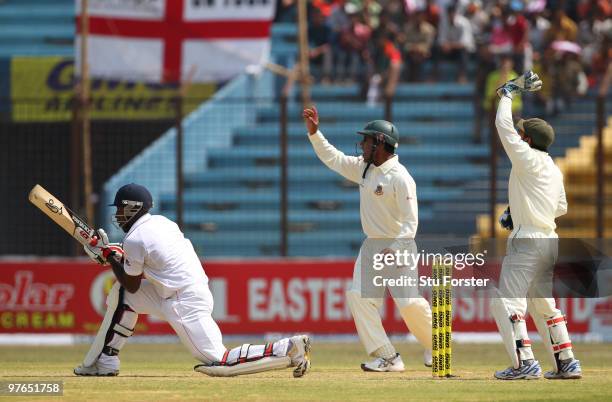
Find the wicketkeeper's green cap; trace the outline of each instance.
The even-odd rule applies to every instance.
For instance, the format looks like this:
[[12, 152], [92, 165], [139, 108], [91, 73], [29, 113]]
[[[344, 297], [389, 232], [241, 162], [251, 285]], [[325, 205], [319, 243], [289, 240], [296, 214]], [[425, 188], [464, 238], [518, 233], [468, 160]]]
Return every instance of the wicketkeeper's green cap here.
[[533, 148], [546, 152], [551, 144], [554, 142], [555, 135], [554, 130], [546, 121], [538, 118], [532, 118], [530, 119], [521, 119], [517, 122], [516, 126], [523, 131], [527, 137], [531, 138]]

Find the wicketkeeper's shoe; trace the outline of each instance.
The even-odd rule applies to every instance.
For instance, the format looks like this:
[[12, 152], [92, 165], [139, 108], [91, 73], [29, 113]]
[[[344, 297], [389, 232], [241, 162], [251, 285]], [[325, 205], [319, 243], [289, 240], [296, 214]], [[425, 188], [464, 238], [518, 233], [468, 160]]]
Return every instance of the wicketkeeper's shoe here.
[[567, 362], [560, 362], [559, 372], [550, 371], [546, 372], [543, 376], [547, 379], [580, 379], [582, 376], [580, 361], [576, 359], [573, 359]]
[[502, 380], [533, 380], [541, 378], [542, 374], [541, 368], [539, 363], [537, 360], [533, 360], [530, 364], [523, 364], [517, 369], [510, 367], [504, 370], [499, 371], [495, 372], [495, 378]]
[[304, 376], [309, 371], [311, 364], [310, 358], [311, 344], [310, 338], [306, 335], [298, 335], [290, 338], [292, 345], [288, 353], [288, 355], [291, 359], [292, 366], [294, 366], [293, 375], [296, 378]]
[[428, 367], [432, 367], [432, 351], [430, 350], [425, 350], [424, 352], [423, 361], [425, 366]]
[[404, 364], [399, 353], [396, 353], [395, 357], [388, 359], [383, 358], [379, 357], [372, 361], [371, 362], [363, 363], [361, 365], [362, 370], [368, 372], [404, 372], [405, 368]]

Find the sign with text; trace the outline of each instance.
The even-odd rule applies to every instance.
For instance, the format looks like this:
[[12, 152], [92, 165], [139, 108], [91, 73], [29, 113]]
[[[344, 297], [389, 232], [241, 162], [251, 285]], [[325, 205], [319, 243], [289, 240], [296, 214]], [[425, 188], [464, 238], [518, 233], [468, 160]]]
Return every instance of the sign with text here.
[[[305, 332], [317, 334], [345, 334], [356, 333], [352, 317], [345, 300], [345, 291], [352, 280], [353, 261], [303, 260], [304, 261], [206, 262], [205, 269], [210, 279], [209, 285], [214, 297], [214, 317], [224, 334], [249, 334]], [[0, 333], [61, 333], [94, 334], [104, 314], [106, 296], [114, 280], [112, 272], [93, 263], [83, 261], [64, 260], [44, 262], [0, 262]], [[572, 333], [581, 334], [592, 333], [612, 341], [612, 303], [610, 299], [573, 299], [559, 299], [559, 306], [567, 315]], [[489, 311], [489, 299], [463, 294], [454, 300], [453, 332], [496, 332], [496, 327]], [[387, 299], [381, 312], [384, 325], [389, 333], [407, 333], [406, 328], [391, 299]], [[171, 327], [162, 321], [144, 315], [139, 317], [136, 333], [149, 335], [173, 333]]]
[[[77, 100], [75, 90], [77, 82], [75, 76], [75, 64], [73, 59], [60, 57], [13, 57], [10, 63], [10, 94], [12, 101], [12, 119], [17, 122], [58, 121], [67, 121], [71, 119]], [[91, 80], [91, 118], [99, 119], [174, 119], [176, 115], [176, 107], [178, 88], [177, 84], [160, 84], [137, 82], [115, 79], [98, 79]], [[213, 95], [217, 85], [210, 83], [195, 83], [187, 87], [183, 111], [188, 113], [195, 109], [199, 104]]]

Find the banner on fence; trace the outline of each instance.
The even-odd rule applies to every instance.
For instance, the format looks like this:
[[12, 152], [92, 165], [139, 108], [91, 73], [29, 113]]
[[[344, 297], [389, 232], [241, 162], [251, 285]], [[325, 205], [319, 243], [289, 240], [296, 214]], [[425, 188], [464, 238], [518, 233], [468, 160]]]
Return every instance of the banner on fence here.
[[[344, 292], [351, 280], [353, 265], [352, 261], [312, 261], [212, 262], [205, 264], [215, 302], [213, 314], [224, 334], [248, 334], [305, 332], [320, 334], [339, 334], [356, 333], [353, 321], [345, 301]], [[104, 315], [106, 295], [114, 280], [112, 272], [89, 262], [77, 262], [67, 260], [44, 262], [0, 262], [0, 333], [64, 333], [91, 334], [95, 332]], [[559, 299], [560, 307], [567, 315], [572, 334], [595, 334], [605, 340], [612, 340], [612, 304], [610, 299]], [[493, 332], [497, 329], [488, 309], [489, 299], [462, 297], [455, 300], [453, 330], [459, 332]], [[382, 313], [384, 325], [389, 333], [406, 333], [406, 328], [391, 299], [386, 301]], [[172, 329], [164, 322], [143, 315], [138, 320], [137, 333], [150, 335], [173, 334]]]
[[[77, 100], [75, 90], [77, 82], [75, 76], [75, 64], [73, 58], [55, 57], [13, 57], [10, 62], [10, 91], [13, 122], [34, 122], [67, 121], [71, 119]], [[96, 119], [174, 119], [176, 115], [176, 105], [178, 90], [177, 84], [161, 84], [97, 78], [91, 81], [91, 118]], [[183, 111], [188, 113], [195, 109], [199, 104], [214, 94], [217, 85], [212, 83], [194, 83], [187, 88]]]

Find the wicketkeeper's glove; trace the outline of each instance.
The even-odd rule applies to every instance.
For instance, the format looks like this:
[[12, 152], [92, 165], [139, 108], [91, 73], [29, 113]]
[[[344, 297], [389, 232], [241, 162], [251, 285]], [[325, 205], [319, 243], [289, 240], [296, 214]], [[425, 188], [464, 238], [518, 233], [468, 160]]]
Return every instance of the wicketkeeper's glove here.
[[534, 71], [529, 70], [520, 76], [514, 79], [507, 82], [496, 90], [499, 97], [505, 96], [512, 99], [514, 94], [522, 92], [533, 92], [537, 91], [541, 89], [543, 84], [538, 75], [533, 72]]
[[500, 217], [499, 221], [502, 227], [507, 230], [512, 231], [513, 229], [513, 223], [510, 211], [510, 207], [508, 207]]
[[91, 259], [102, 265], [108, 264], [108, 258], [116, 258], [118, 261], [122, 259], [124, 253], [120, 243], [110, 243], [106, 233], [103, 229], [99, 229], [96, 231], [97, 235], [93, 237], [89, 244], [84, 246], [85, 251]]

